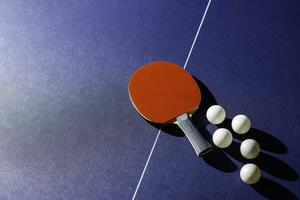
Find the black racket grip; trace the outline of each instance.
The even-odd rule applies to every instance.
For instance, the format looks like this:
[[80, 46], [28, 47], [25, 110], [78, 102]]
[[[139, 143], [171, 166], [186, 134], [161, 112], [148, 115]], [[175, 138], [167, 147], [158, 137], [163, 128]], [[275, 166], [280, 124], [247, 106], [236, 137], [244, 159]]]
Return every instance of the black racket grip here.
[[178, 115], [177, 120], [179, 126], [185, 134], [188, 139], [193, 147], [197, 155], [197, 156], [201, 156], [210, 151], [211, 149], [212, 151], [212, 146], [201, 134], [195, 126], [194, 126], [189, 117], [187, 114], [183, 114], [179, 116]]

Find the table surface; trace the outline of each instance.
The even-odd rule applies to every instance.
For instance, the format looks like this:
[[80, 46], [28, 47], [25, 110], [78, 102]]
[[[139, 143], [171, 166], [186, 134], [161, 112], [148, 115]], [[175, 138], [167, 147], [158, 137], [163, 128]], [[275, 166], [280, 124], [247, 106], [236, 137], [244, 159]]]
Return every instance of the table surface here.
[[[85, 1], [75, 0], [25, 0], [1, 0], [0, 5], [0, 199], [133, 199], [275, 199], [281, 197], [292, 200], [300, 196], [300, 186], [298, 177], [300, 172], [300, 113], [298, 106], [300, 99], [299, 81], [300, 77], [300, 2], [295, 0], [287, 1], [282, 0], [224, 1], [190, 0], [186, 1], [172, 0], [114, 0], [89, 0]], [[230, 120], [239, 113], [249, 115], [253, 127], [249, 133], [239, 137], [235, 134], [233, 144], [223, 151], [217, 149], [203, 157], [197, 157], [188, 141], [176, 126], [166, 126], [158, 133], [158, 128], [142, 119], [132, 106], [127, 91], [127, 85], [131, 75], [136, 69], [146, 63], [160, 60], [171, 61], [184, 66], [197, 80], [202, 91], [204, 100], [192, 119], [200, 131], [207, 135], [212, 134], [217, 127], [209, 125], [205, 117], [205, 111], [211, 105], [218, 103], [226, 108], [227, 118], [219, 127], [230, 127]], [[254, 162], [261, 168], [263, 177], [258, 184], [251, 186], [242, 183], [239, 176], [240, 167], [246, 162]], [[260, 143], [262, 151], [257, 159], [248, 161], [239, 155], [239, 143], [246, 138], [254, 138]]]

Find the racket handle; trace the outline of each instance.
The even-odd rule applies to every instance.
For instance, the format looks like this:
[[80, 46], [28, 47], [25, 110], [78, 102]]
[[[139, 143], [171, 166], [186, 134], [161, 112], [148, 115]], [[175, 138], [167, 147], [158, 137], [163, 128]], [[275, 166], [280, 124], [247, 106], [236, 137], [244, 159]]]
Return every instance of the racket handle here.
[[183, 114], [179, 116], [178, 115], [177, 120], [179, 126], [185, 134], [188, 139], [193, 147], [195, 151], [198, 156], [201, 156], [210, 151], [212, 148], [211, 144], [204, 138], [193, 124], [187, 114]]

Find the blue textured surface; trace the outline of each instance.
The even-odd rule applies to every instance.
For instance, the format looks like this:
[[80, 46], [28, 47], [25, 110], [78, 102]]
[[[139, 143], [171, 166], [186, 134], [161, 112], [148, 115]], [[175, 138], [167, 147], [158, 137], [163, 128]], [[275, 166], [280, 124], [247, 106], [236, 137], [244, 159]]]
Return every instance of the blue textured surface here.
[[[172, 0], [136, 1], [95, 1], [59, 1], [1, 0], [0, 5], [0, 199], [131, 199], [157, 133], [157, 129], [141, 118], [131, 105], [127, 92], [127, 84], [131, 74], [140, 66], [150, 61], [165, 60], [183, 65], [193, 40], [205, 8], [208, 2], [204, 0], [177, 1]], [[264, 178], [255, 186], [244, 185], [239, 178], [239, 169], [245, 161], [238, 155], [237, 148], [241, 138], [235, 138], [235, 143], [225, 152], [215, 151], [204, 158], [197, 158], [186, 138], [181, 136], [177, 129], [166, 128], [166, 133], [161, 134], [136, 197], [138, 199], [248, 199], [275, 198], [281, 195], [291, 199], [300, 196], [298, 175], [300, 167], [299, 110], [297, 106], [300, 101], [299, 80], [299, 44], [300, 25], [299, 18], [300, 6], [298, 1], [264, 1], [212, 1], [190, 60], [186, 68], [209, 89], [200, 84], [206, 97], [202, 108], [193, 117], [195, 124], [205, 132], [207, 121], [202, 117], [206, 107], [215, 101], [224, 106], [230, 118], [241, 112], [250, 116], [254, 128], [248, 136], [256, 138], [261, 144], [263, 152], [255, 161], [262, 169]], [[209, 126], [209, 133], [217, 127]]]

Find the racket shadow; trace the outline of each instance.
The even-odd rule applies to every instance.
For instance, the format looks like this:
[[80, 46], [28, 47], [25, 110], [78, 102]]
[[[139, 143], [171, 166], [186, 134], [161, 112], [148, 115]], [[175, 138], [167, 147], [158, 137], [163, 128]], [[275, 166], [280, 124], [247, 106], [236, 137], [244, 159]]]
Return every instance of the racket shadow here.
[[[201, 90], [202, 98], [203, 96], [199, 109], [192, 115], [192, 120], [194, 124], [199, 130], [202, 135], [213, 145], [212, 138], [210, 133], [207, 128], [209, 124], [209, 123], [206, 118], [206, 112], [210, 106], [218, 104], [217, 103], [217, 102], [211, 91], [207, 88], [207, 86], [198, 79], [195, 77], [193, 77], [196, 81], [198, 85]], [[209, 165], [213, 167], [218, 170], [228, 173], [236, 171], [238, 169], [237, 166], [228, 155], [225, 154], [221, 149], [215, 148], [212, 151], [202, 156], [203, 160]]]
[[[197, 83], [201, 91], [201, 94], [203, 98], [201, 99], [201, 103], [198, 110], [194, 113], [191, 119], [193, 123], [199, 130], [208, 141], [211, 141], [211, 136], [209, 132], [207, 131], [206, 127], [208, 123], [205, 116], [206, 110], [212, 105], [217, 104], [217, 103], [214, 97], [207, 87], [199, 80], [195, 77], [193, 75], [193, 77]], [[160, 129], [164, 132], [173, 136], [180, 137], [184, 137], [185, 135], [181, 129], [175, 124], [170, 124], [164, 125], [156, 123], [151, 122], [145, 119], [148, 123], [155, 127]]]
[[[200, 81], [200, 80], [193, 76], [199, 87], [201, 91], [202, 97], [201, 103], [198, 110], [194, 113], [191, 119], [193, 123], [204, 137], [213, 144], [211, 137], [211, 135], [207, 129], [208, 122], [206, 118], [206, 110], [211, 106], [217, 104], [217, 102], [215, 98], [208, 88], [207, 88], [205, 84]], [[214, 148], [213, 150], [203, 156], [202, 157], [205, 162], [209, 165], [219, 170], [227, 173], [236, 171], [237, 167], [231, 159], [220, 149]], [[184, 137], [185, 135], [179, 127], [175, 124], [171, 124], [163, 126], [159, 124], [151, 122], [145, 119], [148, 123], [155, 127], [160, 129], [164, 132], [170, 135], [178, 137]]]

